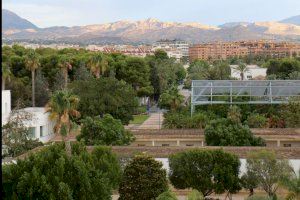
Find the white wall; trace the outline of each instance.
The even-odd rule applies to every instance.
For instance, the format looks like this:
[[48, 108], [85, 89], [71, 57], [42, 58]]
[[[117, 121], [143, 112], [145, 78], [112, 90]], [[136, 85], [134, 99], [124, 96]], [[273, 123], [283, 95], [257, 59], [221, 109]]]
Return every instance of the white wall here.
[[1, 106], [2, 110], [2, 124], [3, 126], [6, 122], [7, 123], [8, 118], [11, 111], [11, 94], [10, 90], [2, 90], [2, 108]]
[[[260, 76], [262, 77], [266, 77], [266, 73], [267, 69], [266, 68], [262, 68], [256, 65], [247, 65], [247, 69], [244, 74], [244, 80], [249, 80], [254, 79]], [[235, 70], [235, 67], [237, 67], [237, 65], [230, 65], [231, 71], [231, 77], [236, 78], [236, 79], [241, 80], [240, 73], [239, 71]], [[250, 78], [251, 77], [253, 78]]]
[[27, 107], [29, 108], [25, 108], [24, 110], [32, 115], [32, 119], [29, 121], [25, 121], [24, 123], [26, 127], [29, 127], [33, 129], [35, 133], [33, 138], [39, 139], [42, 142], [47, 142], [52, 138], [54, 137], [54, 131], [53, 129], [55, 122], [50, 120], [49, 117], [49, 113], [46, 113], [44, 107]]

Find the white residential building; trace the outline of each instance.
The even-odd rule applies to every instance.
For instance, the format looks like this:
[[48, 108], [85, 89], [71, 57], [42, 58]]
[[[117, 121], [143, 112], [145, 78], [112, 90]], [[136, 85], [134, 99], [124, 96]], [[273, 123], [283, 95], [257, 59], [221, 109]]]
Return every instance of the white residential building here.
[[[30, 129], [31, 133], [30, 137], [34, 139], [38, 139], [42, 142], [44, 143], [49, 141], [53, 136], [54, 138], [54, 132], [53, 128], [54, 126], [54, 122], [49, 119], [49, 113], [46, 113], [44, 107], [29, 107], [21, 110], [21, 111], [25, 111], [25, 112], [30, 114], [31, 118], [29, 121], [23, 121], [24, 125]], [[2, 90], [2, 126], [6, 124], [8, 121], [8, 119], [11, 114], [11, 97], [10, 90]]]
[[[266, 75], [267, 68], [263, 68], [256, 65], [247, 65], [244, 74], [244, 80], [252, 80], [259, 79], [257, 80], [265, 79]], [[241, 78], [240, 71], [236, 70], [236, 67], [239, 65], [230, 65], [231, 71], [231, 77], [235, 78], [239, 80], [241, 80]]]

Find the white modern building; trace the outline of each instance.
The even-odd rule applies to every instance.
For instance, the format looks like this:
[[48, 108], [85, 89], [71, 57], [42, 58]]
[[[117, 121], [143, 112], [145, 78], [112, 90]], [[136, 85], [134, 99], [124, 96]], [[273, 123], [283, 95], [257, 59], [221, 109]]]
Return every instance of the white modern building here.
[[[244, 74], [244, 80], [260, 80], [265, 79], [267, 70], [267, 68], [263, 68], [256, 65], [247, 65]], [[235, 78], [239, 80], [241, 80], [241, 78], [240, 71], [236, 70], [236, 67], [238, 67], [238, 65], [230, 65], [231, 71], [231, 77]]]
[[[34, 139], [38, 139], [42, 142], [44, 143], [49, 141], [50, 139], [54, 137], [54, 131], [53, 129], [55, 122], [50, 120], [49, 117], [49, 113], [46, 113], [44, 107], [30, 107], [19, 110], [28, 114], [29, 114], [30, 118], [26, 121], [23, 122], [25, 126], [29, 128], [30, 132], [31, 132], [30, 137]], [[6, 124], [11, 116], [11, 95], [10, 90], [2, 90], [2, 126]]]

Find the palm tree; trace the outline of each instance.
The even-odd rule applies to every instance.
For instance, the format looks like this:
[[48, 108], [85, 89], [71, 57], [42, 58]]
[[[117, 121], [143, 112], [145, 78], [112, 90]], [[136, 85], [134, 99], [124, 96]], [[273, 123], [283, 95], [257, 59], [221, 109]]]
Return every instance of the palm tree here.
[[53, 94], [48, 103], [46, 106], [46, 112], [49, 112], [50, 114], [49, 118], [56, 121], [54, 128], [54, 130], [55, 134], [60, 135], [62, 136], [65, 143], [65, 146], [67, 154], [70, 155], [71, 153], [71, 149], [70, 142], [66, 140], [66, 136], [68, 136], [70, 132], [74, 127], [74, 123], [72, 122], [72, 118], [74, 117], [76, 118], [80, 116], [79, 110], [78, 112], [77, 109], [79, 102], [79, 98], [75, 95], [71, 94], [70, 92], [66, 90], [61, 90], [63, 91], [57, 91]]
[[247, 66], [243, 63], [241, 63], [239, 64], [233, 69], [239, 72], [240, 74], [241, 80], [244, 80], [244, 76], [245, 72], [247, 72], [248, 71]]
[[33, 49], [30, 49], [26, 56], [25, 57], [25, 65], [27, 69], [31, 71], [32, 81], [32, 106], [35, 107], [35, 71], [40, 65], [39, 57]]
[[71, 70], [72, 68], [71, 61], [70, 57], [66, 55], [63, 55], [59, 57], [59, 61], [58, 64], [59, 66], [62, 70], [64, 77], [64, 83], [65, 81], [64, 88], [68, 87], [67, 86], [68, 80], [68, 70]]
[[289, 192], [286, 198], [286, 200], [296, 200], [300, 199], [300, 169], [298, 172], [298, 177], [297, 174], [296, 175], [295, 171], [292, 172], [294, 172], [292, 177], [285, 177], [281, 182], [283, 186], [287, 189], [288, 189]]
[[99, 78], [101, 74], [102, 76], [107, 69], [108, 65], [108, 63], [106, 59], [103, 54], [102, 54], [99, 53], [92, 56], [91, 57], [88, 63], [89, 66], [92, 73], [98, 78]]
[[5, 86], [6, 80], [10, 81], [10, 77], [11, 79], [12, 74], [9, 67], [8, 63], [4, 62], [2, 62], [2, 90], [5, 90]]

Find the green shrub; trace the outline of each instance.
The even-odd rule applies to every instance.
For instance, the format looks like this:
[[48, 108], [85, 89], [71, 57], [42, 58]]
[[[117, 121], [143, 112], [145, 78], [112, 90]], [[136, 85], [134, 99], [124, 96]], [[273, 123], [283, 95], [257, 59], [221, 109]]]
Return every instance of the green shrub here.
[[238, 123], [234, 122], [229, 119], [223, 119], [214, 120], [209, 123], [206, 127], [204, 132], [205, 134], [205, 140], [208, 146], [264, 146], [265, 144], [264, 140], [262, 138], [258, 137], [254, 137], [248, 126], [245, 126], [240, 123]]
[[92, 117], [87, 117], [83, 120], [82, 121], [81, 133], [77, 137], [77, 141], [83, 140], [83, 142], [87, 145], [127, 145], [134, 140], [134, 135], [133, 137], [132, 133], [125, 129], [120, 120], [116, 119], [114, 119], [111, 115], [107, 114], [102, 118], [97, 117], [91, 118]]
[[264, 115], [262, 115], [255, 113], [253, 113], [249, 115], [247, 119], [246, 124], [251, 128], [265, 128], [267, 126], [268, 120]]
[[172, 191], [168, 190], [169, 191], [166, 191], [159, 195], [156, 199], [157, 200], [178, 200], [176, 196]]
[[75, 199], [107, 200], [111, 200], [112, 189], [116, 189], [120, 179], [121, 173], [121, 169], [117, 158], [108, 147], [97, 147], [90, 153], [83, 147], [76, 146], [72, 155], [68, 156], [65, 151], [63, 145], [52, 145], [36, 153], [31, 155], [23, 160], [20, 160], [15, 164], [3, 166], [2, 177], [2, 198], [7, 199]]
[[197, 190], [193, 190], [188, 194], [187, 199], [188, 200], [204, 200], [204, 198], [202, 194], [202, 193]]

